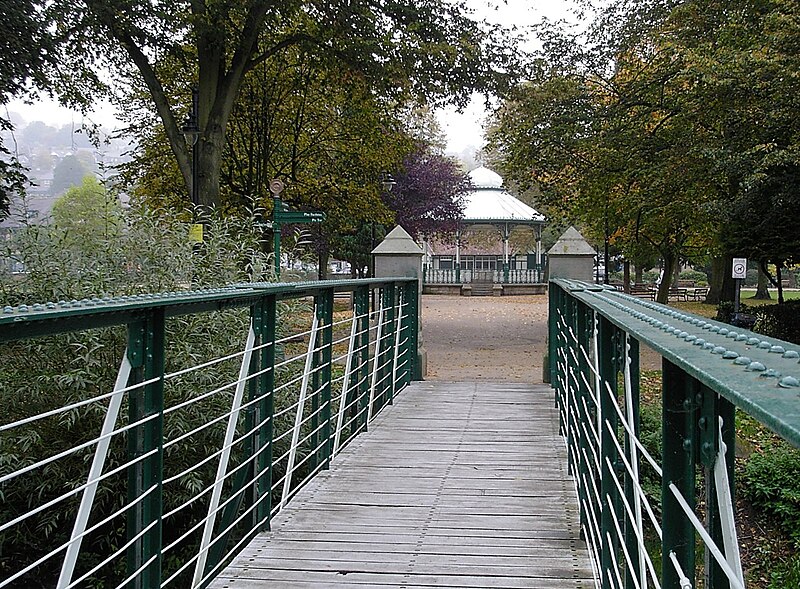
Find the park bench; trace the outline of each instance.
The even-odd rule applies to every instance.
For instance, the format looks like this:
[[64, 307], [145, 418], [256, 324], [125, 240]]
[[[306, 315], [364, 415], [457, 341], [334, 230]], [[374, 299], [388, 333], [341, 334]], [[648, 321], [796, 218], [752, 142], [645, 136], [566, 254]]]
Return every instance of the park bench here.
[[630, 294], [637, 297], [642, 298], [646, 298], [650, 300], [655, 300], [655, 290], [648, 285], [642, 284], [635, 284], [631, 286]]
[[701, 287], [699, 288], [694, 288], [691, 292], [691, 296], [693, 301], [699, 301], [701, 302], [705, 300], [707, 296], [709, 291], [709, 287]]

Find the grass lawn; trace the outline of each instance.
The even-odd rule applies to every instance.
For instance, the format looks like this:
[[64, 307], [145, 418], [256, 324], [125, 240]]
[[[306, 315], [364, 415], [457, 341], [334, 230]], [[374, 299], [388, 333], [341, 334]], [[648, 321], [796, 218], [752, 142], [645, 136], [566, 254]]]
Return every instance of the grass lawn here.
[[[777, 291], [774, 289], [770, 289], [770, 293], [773, 299], [769, 300], [756, 300], [752, 298], [755, 293], [755, 289], [741, 289], [741, 301], [748, 305], [756, 306], [755, 305], [777, 304]], [[784, 289], [783, 293], [785, 301], [786, 300], [800, 299], [800, 290], [788, 290]]]

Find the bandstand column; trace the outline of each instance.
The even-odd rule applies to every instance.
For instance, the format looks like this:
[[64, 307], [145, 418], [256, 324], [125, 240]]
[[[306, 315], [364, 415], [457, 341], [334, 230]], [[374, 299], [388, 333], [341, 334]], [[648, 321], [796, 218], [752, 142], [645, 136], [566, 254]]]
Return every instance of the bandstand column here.
[[503, 282], [508, 284], [509, 280], [509, 227], [507, 223], [503, 227], [503, 253], [504, 257], [503, 262]]
[[459, 225], [456, 230], [456, 238], [455, 243], [456, 247], [455, 258], [455, 277], [456, 283], [461, 283], [460, 251], [461, 230]]

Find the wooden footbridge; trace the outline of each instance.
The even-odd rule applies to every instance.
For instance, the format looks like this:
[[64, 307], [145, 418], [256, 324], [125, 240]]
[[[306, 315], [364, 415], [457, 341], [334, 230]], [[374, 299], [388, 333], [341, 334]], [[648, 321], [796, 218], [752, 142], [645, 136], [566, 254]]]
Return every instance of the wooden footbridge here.
[[395, 401], [394, 406], [382, 412], [364, 434], [333, 461], [331, 468], [312, 480], [272, 522], [271, 531], [257, 536], [212, 583], [211, 588], [421, 587], [570, 589], [595, 587], [588, 553], [579, 533], [580, 526], [574, 485], [567, 471], [566, 449], [558, 432], [558, 419], [550, 387], [508, 384], [434, 382], [411, 384]]
[[[414, 277], [354, 281], [235, 285], [219, 289], [3, 307], [0, 317], [0, 387], [4, 411], [0, 415], [0, 588], [103, 586], [118, 589], [215, 589], [388, 587], [674, 589], [745, 589], [733, 507], [734, 410], [738, 407], [800, 447], [800, 351], [794, 346], [592, 284], [556, 279], [549, 284], [549, 374], [552, 385], [421, 381], [419, 348], [419, 281]], [[662, 428], [639, 438], [639, 342], [662, 354]], [[223, 331], [230, 345], [210, 357], [203, 345]], [[77, 351], [67, 367], [52, 364], [64, 349]], [[353, 304], [335, 308], [337, 294], [347, 294]], [[694, 554], [699, 541], [706, 558]]]

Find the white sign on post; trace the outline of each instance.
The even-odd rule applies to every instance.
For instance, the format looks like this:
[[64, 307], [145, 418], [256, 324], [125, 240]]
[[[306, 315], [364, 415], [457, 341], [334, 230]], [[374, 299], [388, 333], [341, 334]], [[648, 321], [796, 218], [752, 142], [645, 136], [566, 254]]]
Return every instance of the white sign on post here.
[[737, 279], [746, 279], [747, 269], [747, 258], [733, 258], [732, 271], [732, 278]]

